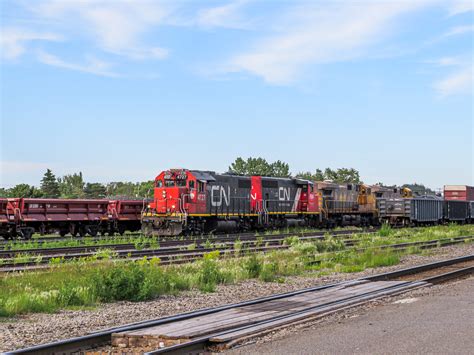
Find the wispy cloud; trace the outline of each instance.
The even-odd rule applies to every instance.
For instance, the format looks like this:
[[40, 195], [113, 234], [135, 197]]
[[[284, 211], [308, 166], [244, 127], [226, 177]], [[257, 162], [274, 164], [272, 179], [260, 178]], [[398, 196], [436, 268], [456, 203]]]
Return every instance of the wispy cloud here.
[[449, 15], [452, 16], [462, 14], [468, 12], [474, 11], [474, 3], [470, 0], [453, 0], [451, 6], [449, 10]]
[[144, 43], [143, 36], [152, 29], [161, 24], [168, 13], [167, 7], [160, 2], [147, 0], [135, 1], [128, 0], [120, 1], [109, 1], [105, 0], [97, 1], [92, 0], [72, 1], [48, 0], [32, 7], [32, 11], [42, 18], [52, 19], [66, 23], [71, 30], [81, 34], [85, 34], [97, 44], [102, 50], [134, 59], [162, 59], [167, 57], [169, 51], [153, 44]]
[[432, 65], [435, 69], [438, 77], [445, 75], [434, 82], [433, 87], [439, 97], [446, 97], [455, 95], [470, 94], [474, 94], [473, 69], [474, 66], [471, 52], [464, 55], [442, 57], [425, 61], [425, 63]]
[[111, 64], [97, 59], [92, 57], [87, 57], [85, 64], [70, 63], [54, 55], [47, 53], [43, 51], [38, 51], [38, 59], [41, 63], [61, 68], [83, 72], [102, 76], [111, 77], [118, 77], [118, 74], [111, 71], [110, 72]]
[[25, 29], [13, 27], [2, 29], [0, 35], [0, 48], [1, 56], [7, 59], [14, 59], [22, 55], [27, 49], [27, 43], [34, 41], [61, 41], [62, 37], [54, 33], [44, 32], [36, 32]]
[[472, 32], [474, 31], [474, 25], [465, 25], [463, 26], [457, 26], [452, 28], [443, 35], [443, 37], [449, 37], [457, 35], [460, 35]]
[[445, 97], [454, 95], [459, 94], [474, 94], [473, 71], [473, 65], [471, 64], [457, 70], [449, 75], [443, 79], [435, 82], [434, 87], [440, 97]]
[[239, 1], [235, 1], [221, 6], [206, 8], [198, 11], [196, 22], [197, 25], [207, 28], [220, 27], [224, 28], [245, 29], [250, 28], [250, 21], [242, 15], [241, 11], [244, 5], [245, 5], [250, 1], [246, 0], [241, 0]]
[[387, 35], [395, 19], [401, 15], [417, 10], [430, 3], [425, 1], [383, 2], [369, 1], [355, 4], [348, 2], [338, 2], [322, 6], [310, 6], [306, 4], [289, 13], [288, 17], [284, 19], [286, 29], [275, 35], [257, 41], [253, 49], [233, 57], [229, 62], [226, 68], [227, 72], [237, 72], [244, 71], [261, 77], [266, 81], [273, 84], [288, 84], [295, 80], [300, 74], [304, 67], [310, 64], [320, 64], [348, 60], [362, 56], [370, 46], [376, 43]]

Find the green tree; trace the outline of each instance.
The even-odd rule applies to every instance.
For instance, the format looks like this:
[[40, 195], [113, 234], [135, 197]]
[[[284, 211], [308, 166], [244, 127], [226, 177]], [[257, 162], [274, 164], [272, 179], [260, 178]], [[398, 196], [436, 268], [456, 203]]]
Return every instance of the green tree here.
[[55, 176], [50, 169], [47, 169], [47, 170], [43, 177], [41, 181], [41, 190], [44, 197], [49, 198], [58, 198], [60, 195], [59, 184]]
[[137, 188], [135, 183], [130, 182], [114, 182], [107, 184], [106, 191], [107, 196], [112, 197], [126, 198], [130, 198], [134, 196], [136, 192]]
[[143, 198], [152, 197], [153, 195], [153, 193], [154, 181], [152, 180], [148, 181], [138, 183], [137, 196], [135, 197], [139, 198]]
[[336, 177], [335, 181], [343, 183], [345, 182], [356, 183], [361, 183], [360, 175], [358, 171], [353, 168], [341, 168], [336, 170]]
[[256, 158], [249, 157], [246, 161], [239, 156], [229, 168], [229, 172], [231, 173], [243, 175], [269, 176], [282, 177], [290, 177], [289, 165], [279, 160], [275, 162], [271, 163], [267, 162], [265, 159], [260, 157]]
[[9, 197], [8, 195], [9, 191], [8, 190], [4, 188], [0, 188], [0, 197], [4, 198]]
[[89, 198], [104, 198], [106, 195], [106, 188], [103, 184], [99, 183], [86, 183], [84, 189], [84, 197]]
[[43, 196], [42, 195], [41, 191], [33, 186], [31, 186], [27, 184], [19, 184], [6, 191], [7, 193], [7, 197], [15, 198], [16, 197], [21, 198], [25, 197], [36, 198]]
[[229, 168], [229, 172], [236, 174], [243, 175], [247, 174], [247, 162], [245, 161], [240, 157], [238, 157], [231, 165]]
[[249, 157], [247, 161], [247, 175], [266, 176], [272, 176], [273, 171], [271, 165], [263, 158], [253, 158]]
[[58, 179], [59, 183], [59, 187], [61, 195], [61, 197], [66, 198], [80, 198], [84, 197], [84, 188], [85, 184], [83, 179], [82, 172], [67, 175], [63, 176], [64, 177]]
[[289, 169], [289, 164], [283, 162], [279, 160], [276, 161], [269, 165], [272, 171], [271, 176], [288, 178], [292, 176], [291, 175]]
[[355, 183], [361, 183], [359, 172], [353, 168], [341, 168], [334, 170], [330, 168], [327, 168], [323, 171], [317, 168], [314, 174], [310, 172], [301, 172], [297, 174], [297, 177], [300, 178], [314, 181], [318, 181], [331, 180], [335, 182], [342, 183], [348, 182]]
[[414, 195], [420, 195], [418, 196], [427, 195], [435, 195], [435, 191], [434, 191], [431, 189], [422, 184], [419, 184], [415, 182], [416, 183], [410, 184], [405, 184], [401, 187], [405, 187], [410, 188]]
[[296, 175], [297, 178], [309, 180], [314, 181], [321, 181], [325, 180], [325, 178], [324, 174], [321, 169], [316, 169], [315, 173], [314, 174], [308, 171], [309, 172], [301, 172]]

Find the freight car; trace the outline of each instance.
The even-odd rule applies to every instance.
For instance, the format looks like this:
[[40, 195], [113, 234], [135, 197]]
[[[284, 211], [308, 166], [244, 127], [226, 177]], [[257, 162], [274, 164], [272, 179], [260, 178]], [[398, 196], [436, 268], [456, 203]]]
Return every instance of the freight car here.
[[0, 236], [6, 239], [8, 239], [10, 235], [16, 234], [16, 226], [14, 214], [14, 210], [9, 202], [7, 198], [0, 198]]
[[49, 199], [27, 198], [0, 199], [0, 235], [6, 239], [12, 239], [18, 237], [29, 240], [35, 232], [42, 235], [56, 232], [63, 236], [67, 234], [74, 236], [83, 236], [87, 235], [95, 236], [99, 233], [112, 235], [116, 232], [122, 234], [126, 231], [135, 231], [140, 230], [141, 226], [140, 222], [143, 205], [143, 201], [112, 201], [99, 199], [95, 200], [85, 199]]
[[356, 225], [367, 226], [377, 224], [377, 220], [376, 199], [369, 186], [361, 184], [355, 184], [351, 183], [345, 184], [340, 184], [328, 181], [314, 183], [317, 191], [322, 198], [322, 210], [324, 224], [329, 227], [351, 225]]
[[445, 200], [451, 200], [470, 201], [474, 201], [474, 188], [473, 186], [461, 185], [445, 185], [444, 188], [444, 196]]
[[154, 199], [143, 214], [142, 221], [142, 227], [145, 234], [150, 235], [163, 235], [168, 236], [182, 234], [199, 234], [205, 232], [227, 232], [291, 226], [314, 225], [318, 224], [320, 219], [318, 196], [314, 191], [313, 183], [307, 180], [298, 179], [255, 176], [244, 176], [228, 174], [217, 174], [211, 171], [206, 171], [179, 169], [171, 169], [161, 173], [155, 178]]
[[470, 219], [470, 201], [450, 200], [444, 200], [444, 218], [446, 222], [467, 223]]
[[424, 197], [408, 198], [387, 198], [377, 199], [378, 215], [381, 223], [387, 223], [391, 225], [411, 226], [414, 225], [436, 225], [443, 222], [443, 199], [436, 196], [422, 196]]
[[109, 233], [110, 236], [116, 233], [123, 235], [125, 231], [129, 231], [133, 232], [141, 230], [141, 213], [147, 200], [113, 200], [108, 202], [108, 210], [107, 215], [108, 219], [107, 228], [101, 230], [101, 234]]

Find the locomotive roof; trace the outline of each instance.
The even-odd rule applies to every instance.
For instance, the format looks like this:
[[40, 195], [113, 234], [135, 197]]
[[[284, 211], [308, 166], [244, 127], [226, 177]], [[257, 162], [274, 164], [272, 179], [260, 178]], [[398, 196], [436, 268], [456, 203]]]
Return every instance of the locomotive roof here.
[[194, 170], [189, 171], [199, 180], [210, 181], [216, 181], [216, 180], [213, 175], [215, 175], [215, 172], [209, 171], [204, 171]]
[[[189, 170], [198, 180], [209, 181], [216, 181], [215, 175], [228, 176], [233, 176], [243, 178], [250, 178], [250, 176], [236, 174], [228, 173], [220, 174], [216, 174], [216, 172], [212, 171]], [[262, 179], [269, 180], [283, 180], [287, 181], [290, 180], [294, 181], [298, 184], [312, 184], [314, 183], [306, 179], [292, 178], [272, 177], [262, 176]]]

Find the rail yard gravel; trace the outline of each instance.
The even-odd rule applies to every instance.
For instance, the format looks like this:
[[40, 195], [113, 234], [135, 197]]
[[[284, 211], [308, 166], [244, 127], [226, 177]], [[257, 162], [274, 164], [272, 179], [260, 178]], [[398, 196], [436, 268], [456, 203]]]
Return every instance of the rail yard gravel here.
[[[32, 314], [0, 319], [0, 351], [6, 351], [67, 338], [83, 335], [103, 329], [138, 321], [157, 318], [198, 309], [239, 302], [251, 299], [295, 290], [322, 284], [356, 278], [449, 258], [457, 257], [474, 253], [474, 244], [463, 244], [431, 250], [428, 255], [410, 255], [402, 257], [400, 264], [394, 266], [371, 269], [356, 273], [336, 273], [320, 277], [313, 277], [309, 274], [305, 276], [287, 277], [284, 283], [266, 283], [254, 280], [245, 281], [235, 285], [219, 286], [215, 293], [201, 293], [197, 291], [184, 292], [176, 296], [162, 296], [155, 300], [146, 302], [121, 302], [99, 305], [96, 309], [86, 310], [67, 310], [54, 314]], [[412, 292], [434, 292], [424, 290]]]

